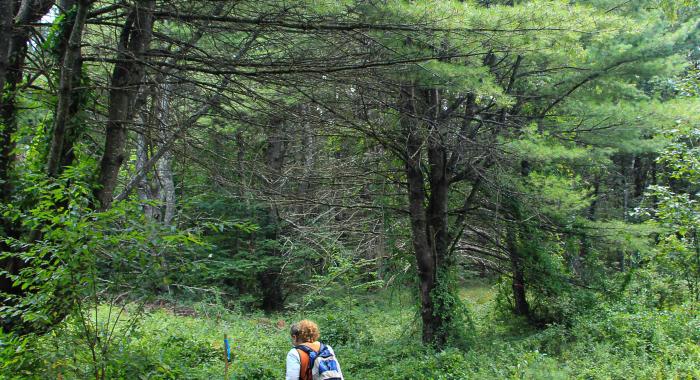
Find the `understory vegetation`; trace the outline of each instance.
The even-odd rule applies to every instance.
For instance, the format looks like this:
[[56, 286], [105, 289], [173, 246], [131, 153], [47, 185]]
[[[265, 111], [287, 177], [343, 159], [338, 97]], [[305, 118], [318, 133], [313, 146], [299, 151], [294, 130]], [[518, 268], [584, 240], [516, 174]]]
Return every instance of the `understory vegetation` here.
[[[593, 309], [579, 315], [567, 325], [555, 324], [533, 329], [524, 319], [505, 318], [496, 301], [497, 287], [487, 280], [463, 286], [462, 294], [471, 314], [473, 323], [468, 350], [450, 348], [437, 353], [416, 343], [417, 337], [415, 303], [408, 292], [387, 290], [361, 294], [348, 294], [325, 306], [270, 315], [236, 311], [211, 302], [182, 304], [161, 300], [142, 315], [129, 304], [122, 318], [126, 321], [129, 313], [139, 313], [139, 321], [132, 325], [124, 322], [117, 326], [107, 352], [95, 364], [78, 321], [71, 319], [52, 333], [26, 343], [17, 353], [4, 342], [2, 348], [3, 372], [6, 379], [58, 378], [79, 379], [91, 377], [94, 364], [104, 365], [108, 379], [205, 379], [222, 378], [224, 374], [223, 333], [232, 338], [234, 356], [229, 372], [232, 379], [279, 379], [284, 371], [283, 357], [290, 346], [287, 323], [310, 316], [319, 322], [323, 341], [332, 344], [348, 377], [360, 379], [606, 379], [695, 379], [700, 377], [700, 315], [690, 305], [679, 305], [667, 310], [649, 310], [635, 294], [626, 293], [627, 301], [616, 303], [601, 302]], [[105, 320], [109, 307], [98, 307], [99, 319]]]

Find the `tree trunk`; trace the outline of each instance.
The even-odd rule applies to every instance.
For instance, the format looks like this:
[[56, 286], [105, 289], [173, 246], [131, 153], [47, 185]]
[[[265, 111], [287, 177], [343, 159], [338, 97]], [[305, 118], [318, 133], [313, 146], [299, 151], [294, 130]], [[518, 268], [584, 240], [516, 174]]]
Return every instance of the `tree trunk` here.
[[120, 168], [126, 157], [125, 149], [127, 138], [127, 126], [132, 120], [134, 112], [134, 101], [139, 88], [142, 84], [145, 70], [144, 57], [152, 35], [154, 0], [138, 0], [128, 16], [121, 34], [118, 47], [117, 62], [114, 67], [111, 79], [109, 95], [108, 116], [105, 145], [100, 167], [99, 180], [99, 187], [95, 194], [100, 204], [100, 209], [104, 210], [110, 207], [117, 182]]
[[[47, 159], [47, 174], [51, 177], [57, 177], [65, 166], [70, 165], [73, 159], [73, 147], [77, 133], [74, 123], [74, 118], [78, 111], [79, 95], [74, 89], [80, 83], [82, 72], [82, 59], [81, 48], [83, 31], [91, 1], [81, 0], [76, 3], [77, 9], [75, 14], [65, 24], [66, 29], [70, 29], [67, 40], [63, 47], [62, 61], [60, 75], [58, 98], [52, 132], [52, 137], [49, 149], [49, 155]], [[69, 8], [74, 5], [72, 1], [68, 1], [63, 4]]]
[[[16, 110], [14, 102], [16, 87], [21, 77], [21, 69], [24, 59], [24, 51], [17, 51], [17, 47], [26, 46], [27, 41], [19, 39], [13, 31], [13, 17], [15, 13], [14, 7], [15, 1], [11, 0], [0, 0], [0, 13], [3, 38], [0, 38], [0, 140], [2, 146], [0, 153], [0, 201], [6, 204], [11, 202], [12, 186], [10, 175], [10, 169], [14, 160], [12, 135], [16, 129]], [[16, 257], [13, 256], [0, 260], [0, 269], [12, 275], [17, 274], [22, 261]], [[13, 286], [12, 278], [0, 274], [0, 293], [9, 294], [20, 294], [21, 290]], [[2, 216], [2, 236], [9, 237], [17, 237], [16, 227], [12, 221]], [[12, 329], [12, 323], [2, 318], [2, 329]], [[0, 248], [3, 252], [10, 251], [10, 247], [0, 240]], [[3, 296], [0, 305], [4, 305], [6, 301]]]
[[508, 225], [507, 228], [507, 246], [509, 253], [513, 275], [512, 282], [512, 286], [514, 301], [514, 314], [530, 318], [530, 308], [526, 297], [526, 293], [523, 266], [522, 263], [522, 255], [520, 254], [519, 247], [518, 234], [516, 230], [517, 226]]
[[[506, 245], [511, 263], [511, 268], [513, 273], [512, 282], [512, 286], [514, 301], [514, 314], [524, 316], [530, 319], [530, 308], [526, 296], [526, 289], [523, 260], [523, 253], [521, 247], [521, 235], [529, 236], [527, 233], [523, 234], [523, 229], [527, 230], [524, 224], [520, 201], [515, 194], [508, 204], [506, 210], [511, 213], [512, 222], [506, 224]], [[521, 176], [524, 178], [530, 174], [530, 165], [528, 161], [522, 160], [520, 164], [521, 168]]]
[[[237, 175], [243, 179], [245, 170], [244, 167], [246, 147], [245, 146], [245, 138], [242, 130], [237, 130], [235, 136], [235, 140], [237, 151], [236, 150], [237, 170]], [[242, 197], [245, 192], [244, 190], [244, 186], [240, 186], [238, 195]], [[244, 182], [245, 180], [240, 181]]]
[[[159, 184], [161, 199], [163, 203], [162, 223], [167, 225], [171, 224], [175, 216], [175, 184], [172, 170], [173, 154], [171, 148], [165, 152], [156, 165], [157, 176]], [[157, 130], [161, 139], [165, 142], [168, 138], [170, 127], [169, 119], [171, 96], [171, 84], [165, 84], [160, 87], [156, 122], [158, 126]]]
[[0, 181], [1, 193], [0, 198], [4, 201], [9, 200], [12, 190], [11, 172], [14, 161], [14, 151], [16, 145], [12, 137], [17, 129], [17, 118], [16, 95], [17, 87], [22, 80], [24, 65], [29, 41], [32, 30], [29, 24], [39, 21], [50, 9], [55, 1], [47, 0], [24, 0], [20, 2], [9, 0], [0, 0], [0, 25], [2, 29], [0, 45], [0, 91], [2, 91], [0, 98], [0, 142], [2, 146], [2, 151], [0, 155]]
[[174, 179], [172, 168], [173, 155], [171, 151], [167, 151], [158, 162], [156, 169], [161, 191], [160, 194], [163, 204], [162, 223], [167, 225], [171, 224], [175, 216], [176, 206], [176, 195]]
[[[17, 117], [16, 96], [17, 87], [22, 80], [24, 63], [26, 58], [27, 48], [31, 29], [21, 24], [35, 20], [29, 17], [21, 19], [21, 13], [25, 13], [28, 6], [24, 1], [20, 6], [16, 22], [11, 18], [9, 22], [13, 24], [11, 33], [2, 37], [7, 46], [6, 55], [1, 58], [7, 62], [3, 79], [2, 97], [0, 95], [0, 141], [2, 145], [0, 159], [0, 188], [2, 201], [8, 201], [12, 193], [12, 183], [11, 174], [14, 161], [14, 151], [16, 145], [12, 138], [17, 129]], [[8, 15], [12, 17], [13, 13]]]
[[447, 291], [451, 291], [448, 277], [454, 265], [449, 249], [448, 200], [449, 183], [447, 166], [448, 162], [448, 157], [442, 134], [441, 127], [438, 123], [441, 100], [439, 90], [435, 89], [422, 90], [429, 106], [426, 112], [429, 116], [428, 133], [427, 141], [429, 170], [429, 198], [426, 212], [428, 229], [427, 239], [435, 257], [435, 284], [436, 288], [433, 292], [432, 297], [437, 299], [436, 303], [433, 330], [437, 333], [433, 340], [433, 344], [440, 348], [447, 343], [447, 338], [450, 332], [447, 330], [452, 318], [454, 311], [444, 298], [448, 294], [441, 294]]
[[425, 344], [432, 344], [436, 339], [436, 332], [441, 324], [436, 315], [432, 295], [436, 285], [436, 275], [435, 258], [428, 241], [427, 215], [424, 206], [426, 199], [423, 174], [420, 165], [421, 158], [420, 143], [410, 136], [407, 146], [409, 155], [413, 158], [407, 160], [405, 169], [407, 177], [410, 221], [412, 237], [412, 244], [415, 254], [418, 272], [420, 296], [421, 301], [422, 339]]
[[[16, 105], [17, 90], [23, 76], [23, 71], [31, 30], [30, 24], [41, 19], [53, 5], [53, 1], [37, 0], [24, 0], [20, 2], [11, 0], [0, 0], [0, 143], [2, 147], [0, 151], [0, 202], [7, 204], [12, 202], [13, 188], [12, 172], [15, 160], [15, 150], [16, 144], [13, 137], [17, 129], [17, 117], [18, 109]], [[20, 258], [14, 255], [0, 259], [0, 273], [5, 272], [12, 276], [18, 273], [25, 264]], [[21, 232], [16, 223], [4, 217], [0, 217], [1, 234], [5, 237], [19, 238]], [[12, 279], [8, 276], [0, 274], [0, 294], [20, 295], [24, 292], [18, 287], [14, 287]], [[16, 319], [1, 317], [0, 324], [3, 330], [8, 331], [16, 327]], [[0, 243], [0, 251], [5, 252], [13, 251], [2, 239]], [[0, 299], [0, 306], [5, 306], [8, 302], [4, 297]]]
[[[448, 328], [452, 317], [452, 312], [448, 294], [443, 294], [449, 291], [449, 275], [452, 265], [449, 255], [448, 220], [447, 206], [449, 185], [447, 169], [447, 154], [440, 134], [439, 125], [435, 122], [440, 103], [438, 90], [418, 89], [412, 86], [402, 86], [399, 102], [402, 112], [400, 123], [406, 137], [405, 168], [408, 189], [409, 213], [412, 236], [412, 242], [417, 264], [421, 305], [422, 341], [437, 348], [443, 347], [446, 343], [450, 332]], [[423, 157], [424, 141], [427, 137], [428, 168], [423, 167]], [[430, 190], [429, 196], [426, 190], [426, 183]], [[428, 171], [427, 179], [423, 172]]]
[[[14, 8], [15, 2], [14, 0], [0, 0], [0, 35], [5, 36], [12, 36], [13, 18], [15, 14]], [[8, 70], [10, 55], [10, 50], [9, 52], [11, 38], [3, 37], [5, 38], [0, 38], [0, 93], [2, 93], [5, 85], [7, 70]], [[0, 107], [3, 100], [0, 96]]]
[[[159, 208], [151, 203], [153, 200], [158, 198], [157, 191], [154, 191], [147, 176], [142, 176], [139, 180], [136, 186], [138, 196], [142, 203], [142, 208], [147, 219], [152, 220], [160, 220], [160, 212]], [[146, 170], [145, 166], [149, 158], [149, 140], [145, 133], [145, 129], [142, 133], [138, 133], [137, 138], [136, 161], [135, 169], [137, 173]], [[137, 117], [137, 120], [141, 120], [143, 117]]]

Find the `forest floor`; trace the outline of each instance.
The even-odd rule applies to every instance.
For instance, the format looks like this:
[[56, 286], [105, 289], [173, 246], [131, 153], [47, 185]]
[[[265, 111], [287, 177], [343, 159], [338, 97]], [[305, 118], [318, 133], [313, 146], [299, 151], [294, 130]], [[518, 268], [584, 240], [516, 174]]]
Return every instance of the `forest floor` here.
[[[236, 312], [213, 303], [201, 303], [184, 306], [161, 303], [151, 304], [139, 318], [134, 329], [127, 334], [117, 328], [99, 365], [104, 366], [109, 378], [134, 379], [220, 379], [225, 376], [223, 337], [226, 333], [233, 343], [233, 359], [228, 372], [230, 379], [279, 379], [283, 377], [285, 356], [290, 347], [288, 323], [304, 318], [316, 320], [322, 328], [322, 340], [333, 345], [347, 379], [614, 379], [700, 379], [700, 316], [689, 307], [653, 312], [634, 313], [621, 309], [609, 308], [578, 320], [571, 326], [553, 325], [540, 329], [529, 327], [524, 322], [505, 317], [496, 311], [496, 287], [490, 283], [478, 282], [464, 286], [460, 293], [468, 306], [473, 328], [461, 344], [464, 349], [449, 349], [436, 354], [418, 345], [419, 335], [414, 296], [407, 290], [386, 290], [328, 300], [313, 300], [323, 306], [272, 315]], [[6, 378], [84, 378], [93, 371], [92, 355], [82, 336], [81, 324], [73, 322], [43, 339], [31, 365], [35, 371]], [[103, 306], [98, 313], [98, 322], [105, 323], [108, 308]]]

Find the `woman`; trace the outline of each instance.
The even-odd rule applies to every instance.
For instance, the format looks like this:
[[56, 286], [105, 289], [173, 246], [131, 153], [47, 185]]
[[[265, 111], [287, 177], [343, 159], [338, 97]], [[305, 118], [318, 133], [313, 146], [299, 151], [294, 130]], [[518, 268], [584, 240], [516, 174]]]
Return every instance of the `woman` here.
[[320, 334], [318, 326], [313, 322], [309, 320], [303, 320], [299, 322], [292, 324], [290, 330], [291, 340], [294, 347], [288, 352], [286, 360], [286, 380], [343, 379], [340, 368], [334, 353], [331, 347], [323, 344], [318, 341]]

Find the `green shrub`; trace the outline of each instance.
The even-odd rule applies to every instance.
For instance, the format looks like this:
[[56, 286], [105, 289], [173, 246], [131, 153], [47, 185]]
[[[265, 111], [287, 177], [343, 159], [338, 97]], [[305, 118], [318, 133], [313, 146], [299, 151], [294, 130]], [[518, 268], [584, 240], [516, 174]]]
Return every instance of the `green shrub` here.
[[326, 343], [334, 347], [345, 345], [352, 345], [356, 347], [360, 345], [373, 344], [373, 337], [369, 331], [366, 322], [358, 315], [356, 311], [348, 310], [343, 311], [337, 310], [322, 314], [317, 320], [322, 335], [321, 340]]

